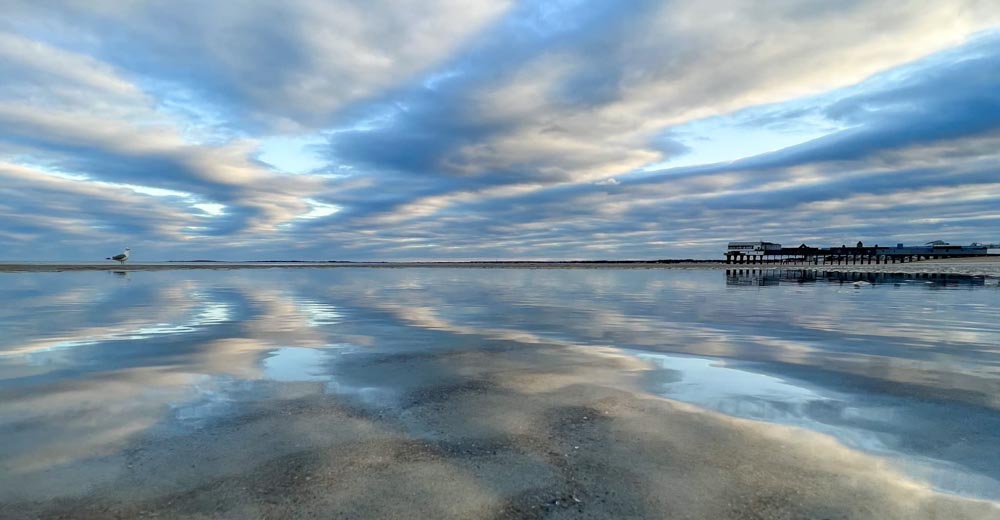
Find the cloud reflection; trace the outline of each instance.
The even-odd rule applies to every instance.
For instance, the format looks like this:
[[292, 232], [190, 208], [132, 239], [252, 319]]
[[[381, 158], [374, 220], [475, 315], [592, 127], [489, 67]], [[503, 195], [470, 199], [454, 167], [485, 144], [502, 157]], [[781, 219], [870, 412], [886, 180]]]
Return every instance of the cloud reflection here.
[[[142, 273], [127, 284], [108, 284], [85, 273], [61, 273], [52, 285], [25, 283], [39, 274], [14, 275], [10, 291], [24, 294], [25, 308], [0, 314], [5, 323], [20, 323], [0, 344], [0, 437], [7, 440], [0, 449], [4, 470], [29, 479], [115, 453], [135, 438], [174, 423], [197, 429], [278, 391], [299, 395], [332, 393], [366, 408], [405, 407], [406, 396], [429, 383], [499, 371], [505, 375], [493, 384], [529, 395], [565, 391], [584, 381], [658, 395], [739, 417], [803, 427], [834, 436], [848, 446], [894, 458], [911, 474], [942, 489], [991, 498], [1000, 462], [988, 454], [1000, 428], [1000, 364], [995, 351], [1000, 329], [989, 317], [991, 289], [941, 291], [928, 303], [924, 284], [881, 286], [863, 295], [822, 282], [778, 284], [764, 289], [729, 285], [719, 271], [383, 270], [360, 269]], [[914, 311], [931, 304], [938, 320], [906, 320]], [[58, 310], [64, 318], [47, 329], [52, 310]]]

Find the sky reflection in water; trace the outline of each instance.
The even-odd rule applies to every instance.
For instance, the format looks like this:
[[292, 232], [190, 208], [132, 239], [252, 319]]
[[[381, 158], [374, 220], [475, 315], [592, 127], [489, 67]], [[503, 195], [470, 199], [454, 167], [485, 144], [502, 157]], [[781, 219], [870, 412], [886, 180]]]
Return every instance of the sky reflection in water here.
[[1000, 494], [1000, 327], [994, 319], [1000, 293], [993, 280], [954, 277], [870, 278], [874, 286], [855, 287], [851, 281], [806, 277], [801, 273], [698, 270], [503, 270], [383, 269], [132, 272], [122, 276], [99, 272], [0, 274], [0, 457], [0, 469], [11, 475], [41, 471], [121, 449], [130, 437], [157, 428], [194, 428], [230, 412], [243, 401], [265, 399], [283, 392], [326, 392], [372, 407], [394, 406], [396, 397], [434, 373], [383, 373], [369, 360], [392, 354], [490, 347], [540, 349], [552, 346], [611, 347], [648, 365], [640, 384], [648, 392], [742, 418], [793, 425], [832, 435], [848, 446], [890, 458], [911, 475], [942, 490], [997, 500]]

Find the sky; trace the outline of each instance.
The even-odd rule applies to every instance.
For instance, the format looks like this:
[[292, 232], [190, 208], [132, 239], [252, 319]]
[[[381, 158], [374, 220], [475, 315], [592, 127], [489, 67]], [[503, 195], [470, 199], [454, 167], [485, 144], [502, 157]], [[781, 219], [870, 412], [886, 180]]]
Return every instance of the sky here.
[[131, 246], [134, 261], [198, 259], [424, 260], [721, 258], [730, 239], [824, 246], [848, 243], [1000, 242], [1000, 12], [994, 0], [777, 0], [763, 4], [752, 0], [538, 0], [311, 0], [202, 2], [193, 0], [0, 0], [0, 254], [0, 260], [100, 260]]

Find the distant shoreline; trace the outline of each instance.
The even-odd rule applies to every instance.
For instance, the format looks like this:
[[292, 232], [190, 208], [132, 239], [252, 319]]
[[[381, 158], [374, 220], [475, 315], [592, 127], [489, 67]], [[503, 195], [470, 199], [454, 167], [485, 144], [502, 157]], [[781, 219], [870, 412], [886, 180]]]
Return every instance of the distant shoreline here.
[[938, 271], [958, 274], [987, 275], [996, 275], [995, 271], [1000, 271], [1000, 257], [979, 257], [977, 258], [930, 260], [901, 264], [873, 264], [817, 265], [809, 263], [761, 264], [727, 264], [723, 261], [703, 260], [567, 261], [447, 261], [425, 262], [279, 261], [241, 261], [237, 262], [204, 260], [117, 264], [110, 262], [75, 263], [71, 262], [0, 262], [0, 273], [35, 272], [97, 271], [121, 272], [128, 271], [201, 270], [263, 269], [306, 269], [373, 268], [389, 269], [402, 268], [505, 269], [724, 269], [747, 270], [796, 269], [816, 271], [840, 271], [909, 273]]
[[461, 268], [484, 269], [664, 269], [719, 268], [732, 267], [721, 261], [661, 261], [560, 261], [556, 262], [538, 261], [479, 261], [457, 262], [352, 262], [336, 261], [320, 262], [298, 261], [265, 261], [233, 262], [200, 260], [196, 261], [174, 261], [151, 263], [129, 263], [122, 265], [107, 263], [0, 263], [0, 272], [51, 272], [74, 271], [135, 271], [243, 269], [292, 268], [322, 269], [327, 268]]

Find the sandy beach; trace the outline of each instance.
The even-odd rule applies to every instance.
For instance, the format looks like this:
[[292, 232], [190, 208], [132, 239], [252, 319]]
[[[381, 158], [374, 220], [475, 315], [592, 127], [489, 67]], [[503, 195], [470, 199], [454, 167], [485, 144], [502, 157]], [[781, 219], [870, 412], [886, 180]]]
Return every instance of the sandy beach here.
[[[793, 519], [803, 518], [956, 519], [1000, 518], [997, 504], [939, 494], [902, 476], [879, 459], [848, 449], [829, 437], [797, 428], [736, 419], [642, 393], [632, 383], [644, 367], [615, 353], [554, 346], [533, 352], [501, 349], [380, 357], [364, 368], [403, 383], [408, 388], [395, 407], [376, 413], [345, 400], [317, 394], [315, 383], [273, 388], [278, 394], [266, 402], [245, 406], [239, 413], [197, 431], [145, 433], [117, 453], [62, 468], [59, 479], [6, 478], [0, 496], [5, 518], [401, 518], [642, 518]], [[412, 378], [406, 374], [438, 374], [436, 378]]]
[[[726, 270], [691, 266], [691, 270], [593, 269], [568, 263], [565, 270], [332, 269], [240, 270], [241, 263], [212, 272], [217, 264], [152, 264], [146, 273], [83, 264], [74, 272], [16, 272], [3, 274], [9, 305], [0, 316], [0, 426], [0, 519], [221, 518], [449, 518], [1000, 519], [995, 442], [997, 427], [996, 327], [989, 306], [996, 292], [985, 285], [939, 290], [922, 283], [862, 289], [825, 283], [730, 286]], [[894, 325], [900, 313], [925, 306], [934, 289], [935, 308], [910, 325]]]

